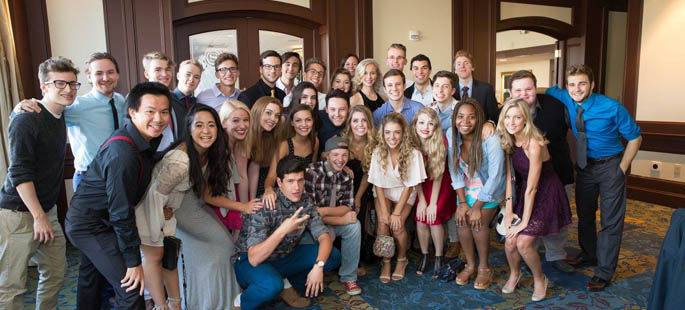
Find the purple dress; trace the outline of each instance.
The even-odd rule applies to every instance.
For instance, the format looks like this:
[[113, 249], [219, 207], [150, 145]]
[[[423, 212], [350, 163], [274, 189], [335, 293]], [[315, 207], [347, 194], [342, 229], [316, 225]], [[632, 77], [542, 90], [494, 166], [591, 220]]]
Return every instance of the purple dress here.
[[[571, 213], [568, 200], [563, 185], [554, 170], [551, 159], [543, 162], [536, 193], [530, 220], [528, 225], [520, 234], [540, 237], [557, 234], [565, 226], [571, 223]], [[529, 169], [529, 160], [522, 148], [518, 147], [514, 147], [514, 151], [511, 157], [513, 162], [513, 165], [519, 179], [517, 183], [517, 193], [514, 208], [514, 213], [521, 218], [523, 217], [525, 194]]]

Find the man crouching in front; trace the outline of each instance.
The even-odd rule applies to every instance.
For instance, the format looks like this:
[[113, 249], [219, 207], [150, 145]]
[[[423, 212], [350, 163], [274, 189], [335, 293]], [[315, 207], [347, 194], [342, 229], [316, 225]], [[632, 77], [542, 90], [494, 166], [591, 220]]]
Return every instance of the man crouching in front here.
[[[234, 257], [236, 278], [240, 285], [246, 289], [235, 298], [232, 309], [254, 309], [264, 303], [274, 299], [284, 289], [283, 278], [287, 278], [296, 290], [305, 290], [306, 297], [316, 297], [324, 288], [323, 280], [324, 272], [337, 268], [341, 261], [340, 252], [332, 247], [332, 242], [326, 226], [322, 221], [311, 198], [304, 194], [305, 173], [306, 165], [290, 155], [278, 162], [277, 171], [277, 183], [275, 208], [271, 210], [264, 208], [251, 215], [246, 215], [240, 233]], [[305, 229], [309, 230], [313, 237], [318, 240], [318, 244], [298, 244]]]

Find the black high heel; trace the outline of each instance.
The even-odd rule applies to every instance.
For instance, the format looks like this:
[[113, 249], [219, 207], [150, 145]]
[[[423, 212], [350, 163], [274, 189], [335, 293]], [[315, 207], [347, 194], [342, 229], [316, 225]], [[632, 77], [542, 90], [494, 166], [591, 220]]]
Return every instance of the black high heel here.
[[417, 266], [416, 273], [419, 275], [423, 275], [427, 267], [429, 256], [429, 254], [422, 254], [418, 264]]
[[435, 256], [434, 269], [433, 273], [432, 274], [432, 279], [437, 279], [439, 276], [439, 271], [442, 266], [442, 261], [441, 263], [442, 256]]

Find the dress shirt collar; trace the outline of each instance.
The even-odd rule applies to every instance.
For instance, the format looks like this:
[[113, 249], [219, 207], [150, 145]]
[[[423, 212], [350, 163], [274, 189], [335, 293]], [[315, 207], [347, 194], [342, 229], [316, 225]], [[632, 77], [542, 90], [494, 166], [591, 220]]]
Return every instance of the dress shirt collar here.
[[219, 97], [223, 95], [223, 96], [228, 97], [232, 97], [236, 96], [236, 92], [238, 91], [238, 87], [234, 87], [234, 89], [232, 93], [228, 96], [224, 95], [221, 91], [219, 87], [220, 85], [220, 83], [216, 83], [212, 89], [212, 93], [214, 97]]
[[111, 97], [109, 97], [96, 90], [96, 88], [93, 88], [90, 92], [91, 96], [95, 99], [100, 102], [109, 103], [109, 102], [113, 97], [114, 99], [114, 94], [113, 92]]

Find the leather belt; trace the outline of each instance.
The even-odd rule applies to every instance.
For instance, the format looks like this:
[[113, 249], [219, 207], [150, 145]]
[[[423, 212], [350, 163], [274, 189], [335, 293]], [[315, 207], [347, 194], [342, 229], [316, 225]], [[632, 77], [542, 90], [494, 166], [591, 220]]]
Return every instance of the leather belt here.
[[589, 158], [588, 156], [587, 162], [590, 164], [599, 164], [604, 163], [613, 159], [621, 157], [623, 154], [624, 153], [620, 152], [616, 154], [608, 157], [600, 158]]

